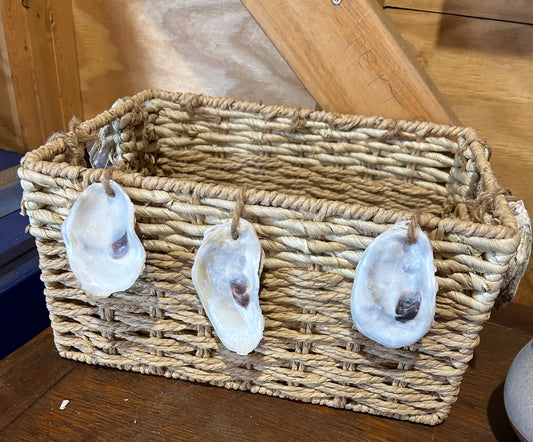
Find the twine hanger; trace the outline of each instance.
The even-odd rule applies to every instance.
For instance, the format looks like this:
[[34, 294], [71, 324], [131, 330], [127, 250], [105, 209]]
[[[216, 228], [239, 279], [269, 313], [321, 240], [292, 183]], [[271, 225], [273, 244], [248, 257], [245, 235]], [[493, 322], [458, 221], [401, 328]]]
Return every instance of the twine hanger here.
[[106, 193], [109, 197], [113, 198], [116, 196], [114, 191], [110, 183], [111, 178], [113, 173], [117, 168], [116, 164], [114, 164], [104, 170], [101, 181], [103, 186]]
[[417, 209], [412, 215], [409, 221], [408, 230], [406, 240], [406, 245], [410, 245], [414, 244], [417, 240], [416, 230], [419, 225], [419, 221], [420, 213]]
[[240, 219], [243, 211], [244, 206], [245, 194], [245, 188], [241, 187], [238, 194], [236, 199], [234, 211], [231, 224], [231, 235], [234, 241], [239, 238], [238, 228]]

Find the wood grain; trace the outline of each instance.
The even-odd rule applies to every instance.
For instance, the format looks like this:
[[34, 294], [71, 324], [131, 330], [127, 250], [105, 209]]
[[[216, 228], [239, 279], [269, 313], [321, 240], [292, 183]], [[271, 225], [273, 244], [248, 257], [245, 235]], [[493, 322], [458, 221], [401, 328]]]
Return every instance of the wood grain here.
[[72, 362], [60, 358], [53, 344], [51, 331], [48, 329], [25, 345], [24, 351], [15, 352], [0, 361], [0, 428], [7, 426], [29, 407], [59, 380], [76, 366]]
[[10, 0], [2, 0], [2, 16], [6, 43], [13, 80], [13, 85], [25, 150], [39, 146], [53, 132], [66, 129], [73, 114], [83, 118], [79, 85], [77, 58], [75, 50], [72, 12], [69, 0], [16, 1]]
[[[336, 441], [341, 440], [480, 441], [517, 440], [506, 417], [503, 402], [503, 384], [508, 369], [515, 355], [533, 336], [532, 309], [512, 304], [508, 312], [514, 319], [512, 324], [497, 322], [498, 317], [487, 323], [481, 334], [481, 343], [476, 349], [474, 358], [463, 380], [458, 400], [453, 406], [449, 417], [443, 424], [433, 427], [326, 407], [170, 379], [90, 366], [61, 359], [55, 351], [49, 330], [5, 360], [0, 362], [0, 374], [9, 373], [1, 378], [5, 393], [3, 399], [15, 403], [24, 398], [31, 381], [36, 394], [30, 401], [25, 401], [16, 418], [0, 426], [0, 441], [51, 440], [93, 441], [106, 440], [174, 440], [178, 441], [233, 440], [251, 441], [310, 440]], [[58, 371], [58, 364], [64, 371], [57, 382], [39, 381], [39, 377], [49, 379], [52, 373]], [[26, 380], [22, 375], [28, 367], [40, 366], [40, 376], [32, 369]], [[60, 410], [61, 402], [66, 399], [70, 401], [64, 410]], [[47, 355], [39, 363], [38, 355]]]
[[149, 0], [145, 1], [136, 0], [94, 1], [73, 0], [73, 7], [85, 114], [89, 117], [108, 108], [118, 97], [131, 95], [140, 90], [153, 87], [170, 90], [197, 92], [276, 104], [295, 105], [314, 108], [313, 100], [261, 29], [238, 0], [208, 0], [200, 2], [189, 0], [177, 2]]
[[405, 47], [399, 34], [375, 1], [343, 1], [337, 6], [330, 1], [316, 0], [294, 0], [287, 2], [280, 0], [243, 0], [244, 4], [262, 27], [320, 106], [325, 110], [366, 115], [374, 115], [402, 119], [423, 119], [444, 123], [457, 123], [455, 115], [417, 61]]
[[[492, 150], [491, 165], [504, 186], [511, 190], [513, 194], [523, 200], [531, 217], [533, 213], [533, 99], [533, 66], [530, 61], [533, 51], [533, 27], [529, 25], [413, 11], [387, 9], [388, 13], [398, 29], [437, 86], [442, 92], [464, 125], [475, 128], [481, 138], [486, 139]], [[531, 261], [514, 300], [524, 305], [533, 306], [533, 267]]]
[[18, 116], [12, 78], [4, 32], [1, 9], [0, 10], [0, 149], [15, 150], [21, 151], [23, 147], [22, 133]]
[[44, 132], [39, 111], [38, 98], [35, 88], [34, 73], [31, 47], [25, 9], [20, 3], [9, 0], [2, 0], [0, 4], [2, 9], [2, 17], [5, 39], [13, 81], [14, 92], [17, 105], [18, 114], [24, 142], [23, 151], [29, 146], [38, 146], [45, 138]]
[[52, 40], [56, 76], [60, 95], [59, 96], [61, 106], [62, 128], [67, 128], [69, 122], [73, 116], [84, 119], [80, 83], [77, 50], [75, 40], [74, 23], [71, 0], [49, 0], [48, 8], [45, 12], [48, 16], [47, 26], [49, 26], [48, 31]]
[[56, 130], [60, 130], [66, 128], [63, 124], [64, 119], [61, 107], [61, 91], [56, 70], [54, 43], [55, 38], [53, 33], [51, 11], [48, 1], [36, 1], [28, 3], [29, 7], [25, 9], [25, 16], [28, 28], [28, 38], [30, 42], [32, 55], [34, 87], [37, 94], [37, 101], [38, 111], [42, 126], [44, 138]]
[[462, 0], [382, 0], [380, 3], [385, 7], [403, 8], [408, 9], [458, 15], [499, 20], [533, 24], [533, 8], [530, 0], [470, 0], [466, 1]]

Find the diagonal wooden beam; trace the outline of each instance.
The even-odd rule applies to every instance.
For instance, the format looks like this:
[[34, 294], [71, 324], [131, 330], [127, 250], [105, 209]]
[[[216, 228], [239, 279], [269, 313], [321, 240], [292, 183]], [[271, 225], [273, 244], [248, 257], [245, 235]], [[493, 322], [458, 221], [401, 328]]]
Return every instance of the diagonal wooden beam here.
[[401, 37], [376, 0], [241, 0], [274, 44], [316, 101], [324, 110], [367, 115], [377, 115], [401, 119], [420, 119], [449, 124], [458, 124], [458, 119]]

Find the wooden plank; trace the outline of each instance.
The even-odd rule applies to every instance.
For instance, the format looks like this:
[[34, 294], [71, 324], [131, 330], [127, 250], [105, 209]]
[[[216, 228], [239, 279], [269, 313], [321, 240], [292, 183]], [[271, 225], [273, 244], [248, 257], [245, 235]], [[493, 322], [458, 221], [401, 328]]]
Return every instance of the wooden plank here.
[[238, 0], [185, 0], [178, 2], [127, 0], [96, 0], [92, 1], [74, 0], [73, 7], [84, 108], [87, 118], [106, 109], [119, 97], [131, 95], [140, 90], [153, 87], [170, 90], [203, 93], [268, 103], [314, 107], [315, 102], [261, 29]]
[[45, 138], [40, 116], [37, 93], [35, 86], [31, 44], [27, 25], [25, 8], [21, 3], [9, 0], [2, 0], [0, 4], [2, 9], [2, 16], [5, 38], [13, 82], [14, 91], [22, 134], [24, 142], [23, 152], [29, 146], [39, 145]]
[[470, 0], [466, 1], [462, 0], [383, 0], [382, 6], [387, 7], [400, 8], [466, 16], [516, 22], [533, 24], [533, 8], [531, 0]]
[[[488, 142], [492, 149], [491, 164], [502, 184], [523, 201], [529, 213], [533, 214], [533, 116], [533, 67], [531, 60], [533, 53], [533, 27], [528, 25], [414, 11], [387, 9], [388, 14], [403, 37], [454, 110], [464, 125], [474, 127], [480, 136]], [[531, 261], [519, 288], [515, 301], [533, 307], [533, 266]]]
[[6, 43], [12, 74], [19, 119], [26, 149], [37, 147], [54, 131], [67, 129], [69, 119], [74, 115], [82, 117], [82, 110], [72, 14], [70, 0], [50, 0], [17, 2], [10, 0], [2, 0], [2, 13]]
[[0, 430], [8, 425], [27, 409], [60, 379], [77, 365], [73, 362], [60, 358], [53, 344], [52, 333], [50, 327], [20, 349], [0, 361]]
[[71, 116], [83, 117], [80, 90], [72, 11], [70, 0], [32, 1], [26, 9], [26, 15], [33, 54], [36, 86], [39, 93], [39, 103], [41, 110], [41, 116], [46, 137], [55, 131], [67, 129]]
[[35, 1], [27, 3], [29, 7], [25, 8], [25, 14], [28, 27], [28, 36], [31, 46], [35, 87], [38, 99], [37, 104], [45, 138], [49, 136], [55, 130], [63, 129], [63, 115], [61, 105], [61, 95], [56, 66], [52, 20], [49, 2], [45, 1]]
[[48, 10], [49, 18], [48, 22], [52, 39], [54, 54], [61, 107], [62, 124], [62, 128], [68, 128], [68, 124], [73, 116], [84, 119], [81, 93], [77, 52], [75, 36], [73, 13], [71, 4], [71, 0], [48, 0]]
[[0, 10], [0, 148], [10, 150], [16, 150], [21, 151], [23, 147], [22, 133], [18, 116], [12, 78], [4, 32], [1, 7]]
[[376, 1], [355, 1], [345, 0], [336, 5], [330, 1], [318, 0], [294, 0], [287, 2], [280, 0], [241, 0], [279, 50], [320, 106], [325, 110], [350, 113], [382, 116], [403, 119], [423, 119], [444, 123], [458, 122], [455, 115], [419, 64], [403, 43], [402, 39]]
[[[49, 335], [38, 343], [23, 347], [8, 364], [19, 372], [18, 383], [26, 383], [26, 389], [36, 387], [41, 396], [5, 427], [0, 426], [0, 441], [34, 440], [36, 435], [42, 440], [208, 440], [276, 441], [281, 440], [312, 440], [335, 441], [342, 440], [477, 441], [517, 440], [505, 414], [502, 389], [507, 371], [516, 354], [533, 336], [530, 325], [533, 309], [511, 304], [508, 308], [516, 319], [507, 329], [491, 320], [481, 333], [481, 342], [463, 380], [457, 402], [452, 407], [450, 415], [443, 424], [432, 427], [326, 407], [192, 383], [63, 361], [67, 365], [76, 367], [47, 389], [42, 387], [33, 369], [25, 382], [23, 378], [28, 368], [39, 365], [43, 378], [57, 370], [56, 363], [61, 360], [57, 354], [39, 361], [38, 356], [56, 352]], [[10, 390], [3, 398], [15, 403], [19, 393], [13, 393], [12, 380], [8, 379], [1, 384]], [[70, 401], [63, 411], [59, 408], [65, 398]], [[4, 373], [6, 362], [0, 361], [0, 373]]]

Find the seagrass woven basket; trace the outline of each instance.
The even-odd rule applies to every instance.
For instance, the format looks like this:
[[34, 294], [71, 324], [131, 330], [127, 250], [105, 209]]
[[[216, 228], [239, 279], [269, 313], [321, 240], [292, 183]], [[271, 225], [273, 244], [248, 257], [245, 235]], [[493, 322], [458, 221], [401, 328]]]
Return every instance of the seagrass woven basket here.
[[[23, 158], [19, 172], [24, 190], [23, 209], [29, 216], [31, 233], [35, 235], [55, 343], [61, 356], [78, 361], [197, 382], [434, 425], [444, 420], [457, 397], [463, 375], [479, 341], [479, 333], [498, 297], [511, 296], [504, 293], [520, 241], [516, 221], [509, 207], [507, 193], [496, 180], [488, 161], [488, 150], [472, 129], [414, 121], [397, 121], [243, 102], [233, 99], [148, 90], [117, 102], [111, 109], [90, 120], [72, 125], [70, 133], [58, 134]], [[435, 320], [428, 334], [415, 344], [393, 351], [359, 334], [350, 315], [350, 300], [355, 268], [369, 242], [396, 222], [416, 215], [420, 226], [431, 238], [439, 288]], [[231, 218], [238, 198], [243, 198], [242, 217], [255, 225], [265, 256], [259, 298], [265, 321], [264, 337], [258, 347], [246, 357], [225, 350], [206, 317], [191, 280], [192, 261], [207, 228]], [[90, 184], [111, 177], [129, 195], [135, 207], [136, 230], [146, 250], [146, 267], [132, 288], [103, 299], [87, 296], [70, 270], [61, 233], [62, 224], [79, 194]]]

